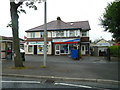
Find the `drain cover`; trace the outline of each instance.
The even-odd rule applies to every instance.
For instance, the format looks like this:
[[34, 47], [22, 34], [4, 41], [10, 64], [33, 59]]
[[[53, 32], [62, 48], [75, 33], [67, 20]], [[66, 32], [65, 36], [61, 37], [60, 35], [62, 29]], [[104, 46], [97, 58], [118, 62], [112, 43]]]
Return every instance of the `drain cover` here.
[[49, 83], [50, 84], [54, 83], [54, 80], [50, 79], [49, 79], [45, 81], [45, 83]]

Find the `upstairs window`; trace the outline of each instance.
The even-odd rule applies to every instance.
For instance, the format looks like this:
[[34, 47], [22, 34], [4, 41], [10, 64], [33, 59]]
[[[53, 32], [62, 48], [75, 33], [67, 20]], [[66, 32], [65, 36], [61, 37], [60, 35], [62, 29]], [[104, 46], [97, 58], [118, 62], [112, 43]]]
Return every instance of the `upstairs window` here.
[[69, 37], [69, 31], [66, 31], [66, 37]]
[[85, 36], [87, 36], [87, 32], [85, 31], [83, 31], [82, 34], [83, 38]]
[[80, 36], [80, 30], [76, 30], [76, 37]]
[[52, 33], [52, 37], [56, 37], [56, 32], [54, 30]]
[[35, 32], [31, 32], [30, 36], [31, 38], [35, 38]]
[[44, 37], [44, 32], [40, 32], [40, 37]]
[[56, 36], [59, 37], [64, 37], [64, 31], [56, 31]]
[[75, 31], [70, 30], [69, 33], [70, 38], [71, 37], [75, 37]]

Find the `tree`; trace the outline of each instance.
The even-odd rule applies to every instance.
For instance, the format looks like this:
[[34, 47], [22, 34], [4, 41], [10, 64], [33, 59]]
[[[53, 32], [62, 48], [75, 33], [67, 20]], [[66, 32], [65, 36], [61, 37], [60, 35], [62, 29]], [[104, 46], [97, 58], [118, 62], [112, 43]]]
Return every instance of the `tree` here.
[[120, 12], [119, 14], [120, 10], [120, 1], [118, 0], [115, 1], [110, 3], [109, 3], [107, 7], [105, 9], [105, 13], [104, 11], [103, 15], [100, 20], [101, 21], [101, 25], [105, 28], [105, 31], [111, 32], [113, 35], [113, 37], [116, 41], [120, 41]]
[[[34, 8], [36, 11], [37, 9], [36, 5], [35, 7], [35, 2], [37, 2], [37, 0], [36, 1], [34, 0], [28, 0], [30, 1], [26, 0], [10, 0], [10, 8], [11, 20], [11, 24], [8, 25], [12, 27], [13, 41], [14, 55], [14, 63], [15, 67], [24, 67], [21, 56], [20, 52], [20, 48], [19, 33], [19, 24], [18, 20], [19, 16], [18, 12], [22, 12], [26, 13], [24, 9], [23, 10], [22, 6], [25, 1], [25, 5], [29, 7], [30, 8]], [[38, 0], [40, 4], [40, 2], [42, 0]]]

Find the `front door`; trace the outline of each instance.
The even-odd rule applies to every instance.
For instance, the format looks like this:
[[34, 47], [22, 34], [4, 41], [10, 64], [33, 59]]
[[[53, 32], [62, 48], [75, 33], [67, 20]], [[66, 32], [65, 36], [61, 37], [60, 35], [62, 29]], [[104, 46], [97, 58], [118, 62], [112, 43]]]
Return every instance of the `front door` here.
[[55, 55], [60, 55], [60, 46], [61, 45], [57, 44], [55, 46]]
[[34, 54], [37, 54], [37, 45], [34, 45]]
[[85, 53], [86, 51], [86, 46], [85, 45], [81, 45], [81, 54], [83, 55], [87, 54]]

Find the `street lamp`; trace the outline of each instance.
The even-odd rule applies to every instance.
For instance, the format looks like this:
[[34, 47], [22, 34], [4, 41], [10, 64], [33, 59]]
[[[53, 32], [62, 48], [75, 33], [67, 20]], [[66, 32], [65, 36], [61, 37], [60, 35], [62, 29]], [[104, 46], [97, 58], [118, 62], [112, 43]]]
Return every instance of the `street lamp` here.
[[47, 4], [46, 0], [42, 0], [44, 1], [44, 57], [43, 66], [46, 66], [47, 53]]
[[46, 0], [39, 0], [41, 3], [43, 1], [44, 3], [44, 54], [43, 63], [43, 67], [46, 67], [46, 63], [47, 59], [46, 61], [47, 57], [47, 1]]

